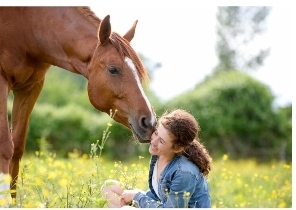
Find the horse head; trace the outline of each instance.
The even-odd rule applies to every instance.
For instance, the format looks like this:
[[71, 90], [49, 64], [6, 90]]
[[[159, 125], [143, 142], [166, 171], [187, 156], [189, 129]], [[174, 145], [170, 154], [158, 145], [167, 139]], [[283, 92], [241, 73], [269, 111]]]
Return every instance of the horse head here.
[[98, 31], [98, 43], [88, 68], [89, 75], [88, 82], [88, 93], [90, 101], [95, 108], [108, 114], [110, 114], [110, 110], [117, 110], [114, 120], [122, 124], [131, 130], [134, 136], [142, 143], [150, 142], [150, 137], [156, 124], [156, 118], [152, 107], [143, 89], [142, 83], [149, 77], [138, 56], [129, 44], [134, 36], [137, 20], [128, 32], [122, 37], [111, 30], [110, 17], [108, 14], [101, 22]]

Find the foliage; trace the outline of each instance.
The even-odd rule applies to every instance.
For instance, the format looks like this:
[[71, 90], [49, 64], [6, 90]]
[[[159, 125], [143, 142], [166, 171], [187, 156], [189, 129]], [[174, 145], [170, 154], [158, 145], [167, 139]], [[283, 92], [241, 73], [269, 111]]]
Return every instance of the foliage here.
[[73, 151], [74, 148], [79, 148], [81, 151], [86, 152], [90, 149], [91, 139], [97, 139], [105, 128], [105, 126], [110, 118], [107, 114], [99, 113], [95, 113], [88, 111], [77, 105], [71, 104], [59, 108], [52, 105], [46, 104], [44, 105], [36, 105], [31, 116], [27, 139], [26, 150], [33, 152], [39, 150], [40, 142], [43, 138], [46, 140], [52, 150], [62, 155], [66, 155], [68, 151]]
[[125, 161], [138, 156], [147, 156], [148, 154], [148, 144], [140, 144], [133, 136], [130, 130], [129, 130], [122, 125], [116, 122], [115, 121], [112, 125], [112, 131], [109, 137], [109, 140], [106, 142], [105, 149], [103, 153], [108, 159], [118, 160], [119, 159], [123, 161]]
[[[110, 159], [117, 159], [126, 160], [139, 155], [148, 155], [147, 151], [146, 144], [139, 145], [132, 135], [131, 131], [122, 125], [112, 120], [109, 115], [97, 111], [95, 112], [83, 109], [80, 105], [73, 104], [69, 104], [66, 106], [58, 107], [48, 104], [36, 104], [30, 119], [28, 135], [27, 136], [26, 151], [31, 153], [39, 150], [44, 147], [48, 148], [61, 156], [65, 156], [76, 148], [82, 153], [87, 153], [93, 140], [101, 136], [107, 124], [111, 119], [112, 122], [112, 132], [107, 136], [110, 140], [106, 142], [104, 151], [101, 153]], [[10, 101], [9, 106], [11, 110], [12, 103]], [[11, 111], [9, 112], [9, 116], [11, 116]]]
[[282, 161], [286, 161], [287, 157], [292, 157], [292, 104], [289, 105], [285, 107], [282, 107], [278, 108], [277, 113], [278, 113], [277, 117], [278, 117], [277, 121], [277, 125], [278, 129], [277, 128], [278, 133], [276, 134], [280, 141], [279, 148], [279, 159]]
[[210, 181], [211, 195], [213, 202], [213, 207], [222, 208], [228, 207], [235, 208], [250, 208], [248, 207], [257, 208], [264, 208], [268, 207], [277, 208], [292, 208], [292, 167], [291, 165], [278, 162], [270, 162], [263, 164], [259, 164], [255, 161], [250, 159], [233, 161], [234, 160], [229, 160], [229, 156], [224, 153], [223, 158], [213, 163], [214, 169], [211, 175]]
[[219, 70], [227, 71], [233, 69], [255, 69], [262, 65], [265, 59], [269, 54], [270, 49], [259, 49], [258, 53], [258, 45], [256, 48], [256, 55], [254, 51], [254, 47], [250, 48], [256, 37], [264, 32], [266, 28], [266, 20], [271, 9], [270, 7], [246, 7], [230, 6], [228, 7], [218, 7], [217, 18], [217, 32], [218, 40], [216, 44], [216, 51], [219, 63], [215, 68], [216, 71]]
[[167, 103], [165, 109], [171, 109], [175, 107], [183, 108], [189, 110], [198, 120], [202, 129], [200, 137], [205, 143], [206, 147], [213, 153], [227, 153], [239, 158], [250, 157], [255, 157], [266, 160], [278, 158], [278, 148], [281, 143], [278, 140], [279, 124], [277, 115], [272, 105], [273, 99], [270, 89], [256, 80], [244, 73], [235, 71], [219, 72], [215, 75], [207, 79], [192, 90], [173, 99]]
[[[193, 89], [163, 104], [159, 102], [153, 93], [147, 88], [148, 97], [153, 98], [152, 103], [158, 116], [166, 109], [181, 108], [191, 111], [200, 123], [202, 129], [200, 137], [213, 156], [227, 153], [239, 158], [250, 157], [256, 157], [262, 160], [276, 159], [290, 161], [292, 156], [292, 105], [284, 108], [274, 108], [272, 104], [273, 98], [269, 88], [247, 75], [241, 72], [229, 71], [231, 72], [220, 72], [208, 78]], [[98, 139], [110, 118], [107, 114], [85, 108], [78, 102], [74, 104], [69, 102], [66, 106], [56, 106], [42, 103], [36, 104], [31, 116], [26, 147], [27, 152], [33, 152], [39, 150], [46, 143], [49, 148], [63, 156], [77, 147], [83, 154], [89, 150], [90, 140]], [[146, 143], [139, 145], [134, 139], [131, 132], [120, 124], [114, 122], [110, 136], [110, 141], [106, 142], [103, 154], [110, 159], [117, 159], [126, 160], [138, 155], [148, 156]], [[11, 100], [9, 104], [11, 110]]]
[[[124, 163], [120, 161], [113, 162], [102, 158], [94, 160], [87, 155], [75, 151], [69, 154], [67, 159], [54, 156], [46, 156], [41, 152], [37, 152], [35, 156], [30, 155], [24, 157], [20, 167], [21, 171], [17, 191], [17, 198], [11, 206], [15, 208], [38, 208], [42, 207], [59, 208], [71, 207], [82, 208], [105, 208], [106, 201], [101, 196], [100, 187], [106, 179], [116, 179], [122, 182], [129, 188], [147, 189], [148, 167], [149, 158], [142, 158], [134, 159]], [[209, 181], [212, 206], [218, 208], [260, 208], [292, 208], [292, 166], [279, 162], [274, 162], [259, 164], [252, 160], [235, 161], [230, 159], [228, 155], [224, 155], [213, 162], [214, 169], [210, 174]], [[96, 166], [97, 162], [99, 165], [98, 172]]]
[[[218, 72], [209, 77], [203, 82], [197, 85], [194, 90], [183, 93], [171, 100], [163, 103], [148, 86], [143, 87], [158, 117], [166, 109], [183, 108], [192, 112], [200, 122], [202, 130], [200, 137], [210, 151], [212, 155], [220, 155], [224, 153], [228, 153], [240, 158], [249, 157], [256, 157], [262, 159], [278, 159], [290, 162], [292, 155], [292, 105], [284, 108], [274, 108], [272, 104], [273, 98], [269, 88], [243, 73], [229, 71], [229, 73]], [[27, 152], [33, 152], [45, 146], [64, 156], [75, 148], [79, 148], [80, 152], [84, 153], [89, 150], [90, 140], [97, 139], [110, 118], [107, 114], [99, 112], [90, 104], [86, 91], [87, 80], [81, 76], [52, 66], [47, 74], [44, 87], [31, 116], [26, 147]], [[139, 155], [148, 156], [146, 143], [139, 145], [134, 139], [131, 132], [120, 124], [114, 122], [110, 136], [110, 141], [106, 142], [105, 149], [103, 153], [107, 158], [125, 160]], [[160, 66], [148, 60], [150, 74]], [[11, 119], [12, 93], [9, 99], [9, 119]], [[147, 58], [143, 57], [143, 61], [147, 62]]]
[[72, 103], [74, 104], [78, 104], [85, 109], [92, 111], [96, 109], [90, 104], [87, 91], [87, 80], [82, 76], [62, 69], [55, 66], [52, 66], [47, 73], [45, 78], [45, 82], [42, 90], [40, 95], [37, 100], [36, 104], [50, 104], [58, 107], [65, 106]]

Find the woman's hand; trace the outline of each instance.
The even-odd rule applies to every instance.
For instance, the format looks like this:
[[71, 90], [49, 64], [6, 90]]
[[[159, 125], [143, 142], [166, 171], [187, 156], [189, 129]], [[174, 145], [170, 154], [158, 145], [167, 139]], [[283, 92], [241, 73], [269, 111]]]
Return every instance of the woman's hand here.
[[133, 200], [134, 196], [141, 190], [123, 190], [123, 194], [122, 192], [121, 197], [123, 199], [125, 203], [129, 203]]

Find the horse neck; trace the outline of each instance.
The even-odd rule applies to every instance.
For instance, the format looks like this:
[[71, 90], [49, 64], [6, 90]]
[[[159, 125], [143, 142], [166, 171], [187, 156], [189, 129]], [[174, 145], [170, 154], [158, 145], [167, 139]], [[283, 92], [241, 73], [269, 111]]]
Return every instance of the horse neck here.
[[[43, 32], [36, 35], [34, 33], [34, 39], [37, 40], [37, 47], [35, 52], [38, 59], [42, 59], [45, 62], [65, 69], [75, 73], [81, 74], [85, 77], [88, 78], [87, 66], [92, 56], [98, 41], [97, 34], [97, 26], [80, 13], [79, 13], [77, 9], [73, 7], [63, 7], [59, 8], [56, 7], [52, 8], [44, 8], [41, 10], [36, 10], [42, 12], [42, 14], [38, 14], [35, 10], [36, 18], [32, 29], [37, 28]], [[32, 15], [31, 11], [28, 12]]]

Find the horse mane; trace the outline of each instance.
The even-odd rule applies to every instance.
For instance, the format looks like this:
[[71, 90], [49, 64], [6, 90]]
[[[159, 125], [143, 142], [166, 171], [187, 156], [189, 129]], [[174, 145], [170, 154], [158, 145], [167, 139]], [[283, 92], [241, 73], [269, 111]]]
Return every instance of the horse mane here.
[[96, 25], [98, 28], [101, 21], [101, 19], [96, 16], [94, 12], [89, 8], [91, 7], [77, 7], [77, 10], [84, 16], [89, 20], [95, 25]]
[[130, 43], [115, 32], [112, 32], [110, 38], [111, 43], [115, 46], [123, 57], [127, 56], [128, 57], [132, 60], [136, 68], [140, 78], [144, 83], [148, 83], [149, 79], [148, 74], [143, 65], [139, 57], [130, 45]]
[[[141, 81], [145, 82], [143, 83], [148, 83], [149, 79], [148, 73], [145, 69], [140, 59], [136, 53], [130, 45], [130, 43], [115, 32], [112, 32], [110, 38], [111, 43], [115, 46], [123, 57], [127, 56], [128, 57], [132, 60], [135, 65]], [[93, 11], [91, 11], [90, 7], [77, 7], [78, 11], [89, 20], [98, 27], [101, 21], [101, 19], [97, 17]]]

